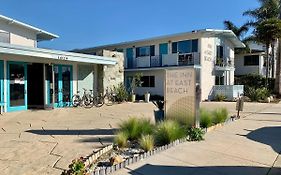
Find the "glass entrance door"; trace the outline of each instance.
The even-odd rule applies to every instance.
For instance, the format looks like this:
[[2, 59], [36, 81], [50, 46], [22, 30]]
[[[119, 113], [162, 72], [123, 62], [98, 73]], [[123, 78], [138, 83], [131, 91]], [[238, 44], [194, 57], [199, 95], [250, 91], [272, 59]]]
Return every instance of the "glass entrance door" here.
[[72, 91], [72, 66], [60, 65], [55, 65], [54, 68], [54, 77], [55, 85], [54, 83], [55, 101], [55, 107], [64, 107], [69, 106], [71, 105]]
[[15, 62], [8, 62], [7, 67], [8, 67], [7, 71], [8, 81], [7, 86], [8, 84], [8, 111], [13, 111], [26, 110], [27, 108], [27, 84], [26, 80], [27, 70], [27, 66], [25, 63]]

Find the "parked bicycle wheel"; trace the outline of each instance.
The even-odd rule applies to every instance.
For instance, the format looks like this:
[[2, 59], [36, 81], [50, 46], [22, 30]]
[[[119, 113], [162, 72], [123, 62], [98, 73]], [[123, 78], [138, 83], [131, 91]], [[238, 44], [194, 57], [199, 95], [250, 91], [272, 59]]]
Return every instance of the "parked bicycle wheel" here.
[[81, 100], [80, 95], [76, 94], [77, 95], [73, 95], [72, 99], [72, 103], [73, 107], [77, 107], [81, 105]]
[[94, 97], [93, 103], [96, 107], [100, 107], [104, 105], [104, 98], [101, 96], [98, 96]]
[[104, 101], [105, 105], [110, 106], [112, 106], [114, 103], [114, 99], [112, 95], [107, 95], [104, 97]]
[[92, 105], [93, 103], [90, 96], [88, 95], [84, 95], [82, 100], [85, 108], [90, 108], [94, 106]]

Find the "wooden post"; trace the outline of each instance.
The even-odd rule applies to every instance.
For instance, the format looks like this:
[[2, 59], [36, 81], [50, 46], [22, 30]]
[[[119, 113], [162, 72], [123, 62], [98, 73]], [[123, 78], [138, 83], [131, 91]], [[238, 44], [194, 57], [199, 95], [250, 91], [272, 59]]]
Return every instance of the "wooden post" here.
[[195, 124], [196, 128], [200, 128], [200, 110], [201, 94], [201, 88], [199, 84], [197, 84], [196, 87], [196, 104], [195, 109], [196, 107], [195, 111], [196, 109], [196, 114], [195, 114], [196, 116], [195, 120], [196, 120]]

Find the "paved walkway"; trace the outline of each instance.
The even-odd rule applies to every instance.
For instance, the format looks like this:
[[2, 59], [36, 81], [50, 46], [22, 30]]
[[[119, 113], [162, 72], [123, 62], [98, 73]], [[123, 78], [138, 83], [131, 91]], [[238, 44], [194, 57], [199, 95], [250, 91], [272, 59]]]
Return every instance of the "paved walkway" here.
[[76, 109], [68, 108], [49, 111], [40, 110], [38, 111], [27, 111], [23, 112], [7, 113], [0, 117], [0, 175], [30, 175], [61, 174], [62, 170], [67, 168], [73, 159], [91, 154], [93, 150], [98, 148], [105, 144], [111, 143], [115, 129], [122, 120], [126, 120], [130, 116], [153, 118], [153, 111], [154, 107], [152, 104], [138, 103], [139, 104], [125, 103], [127, 104], [116, 105], [109, 107], [86, 109], [80, 108]]
[[[281, 150], [281, 104], [270, 105], [268, 104], [257, 104], [254, 108], [254, 104], [251, 104], [246, 110], [246, 117], [238, 121], [232, 123], [224, 127], [211, 132], [207, 133], [205, 137], [205, 141], [200, 142], [186, 143], [177, 146], [161, 153], [157, 155], [144, 160], [136, 164], [129, 166], [125, 169], [118, 172], [114, 175], [124, 175], [128, 174], [137, 175], [153, 175], [157, 174], [162, 175], [268, 175], [266, 174], [273, 175], [281, 174], [281, 158], [278, 157]], [[206, 103], [202, 106], [209, 107], [215, 103], [213, 103]], [[232, 106], [226, 103], [221, 103], [221, 105], [226, 105]], [[249, 112], [255, 112], [252, 114]]]
[[[61, 174], [62, 169], [67, 168], [72, 159], [82, 156], [88, 155], [95, 149], [99, 148], [104, 144], [111, 143], [115, 129], [120, 121], [125, 120], [130, 116], [134, 116], [150, 118], [153, 122], [153, 111], [155, 108], [153, 104], [138, 103], [134, 104], [130, 103], [116, 105], [109, 107], [86, 109], [81, 108], [75, 109], [68, 108], [64, 109], [58, 109], [50, 111], [32, 111], [9, 113], [0, 116], [0, 175], [28, 175]], [[191, 145], [180, 145], [180, 147], [185, 147], [190, 151], [190, 147], [197, 146], [199, 152], [204, 145], [215, 145], [209, 147], [215, 149], [216, 145], [220, 145], [220, 140], [224, 140], [224, 137], [211, 136], [215, 133], [209, 133], [206, 138], [206, 142], [198, 143], [187, 143]], [[212, 109], [220, 106], [228, 108], [231, 113], [235, 113], [235, 103], [217, 103], [210, 102], [206, 103], [201, 103], [203, 107]], [[252, 113], [272, 105], [264, 104], [246, 103], [244, 115], [248, 115]], [[265, 124], [281, 124], [277, 122], [258, 122], [244, 120], [250, 124], [245, 123], [240, 126], [250, 130], [253, 124], [252, 129], [261, 127]], [[186, 163], [178, 164], [179, 161], [163, 159], [165, 166], [165, 161], [172, 166], [179, 166], [177, 165], [189, 166]], [[190, 159], [197, 155], [194, 153], [185, 152], [184, 156]], [[269, 115], [268, 120], [280, 120], [274, 115]], [[204, 160], [211, 152], [197, 158]], [[152, 165], [159, 165], [159, 163], [155, 163], [150, 159]], [[243, 136], [239, 136], [238, 138], [247, 140]], [[249, 132], [241, 130], [241, 134]], [[265, 149], [272, 150], [270, 146]], [[277, 112], [278, 109], [270, 108]], [[234, 142], [229, 137], [230, 143]], [[253, 123], [259, 123], [256, 127]], [[222, 148], [226, 149], [224, 145], [221, 145]], [[162, 154], [169, 154], [168, 151]], [[169, 163], [170, 160], [175, 163]], [[231, 133], [230, 137], [234, 137]], [[157, 156], [152, 159], [157, 159]], [[272, 117], [275, 119], [270, 119]]]

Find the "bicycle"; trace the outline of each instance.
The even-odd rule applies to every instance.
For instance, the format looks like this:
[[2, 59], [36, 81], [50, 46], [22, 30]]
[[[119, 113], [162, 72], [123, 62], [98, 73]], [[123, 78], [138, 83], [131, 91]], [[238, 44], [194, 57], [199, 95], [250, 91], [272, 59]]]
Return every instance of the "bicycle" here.
[[77, 94], [73, 95], [72, 99], [72, 103], [73, 107], [84, 106], [86, 108], [93, 107], [94, 103], [93, 102], [94, 97], [93, 96], [93, 90], [89, 90], [90, 92], [89, 94], [88, 92], [84, 87], [83, 89], [83, 96], [81, 97], [79, 93], [81, 92], [77, 91]]
[[112, 106], [115, 102], [116, 96], [116, 94], [112, 92], [112, 89], [110, 93], [109, 88], [106, 88], [106, 91], [104, 95], [102, 95], [102, 93], [99, 95], [95, 97], [94, 98], [94, 104], [96, 107], [100, 107], [104, 105], [104, 104], [108, 106]]

